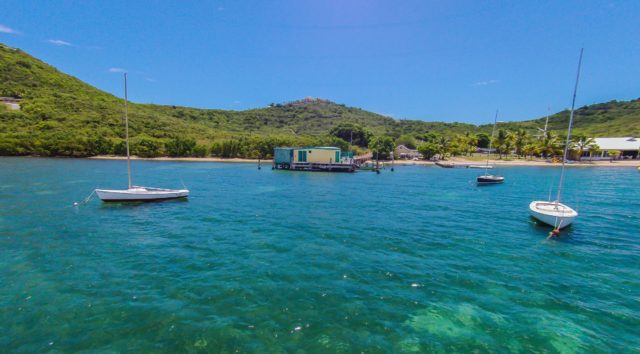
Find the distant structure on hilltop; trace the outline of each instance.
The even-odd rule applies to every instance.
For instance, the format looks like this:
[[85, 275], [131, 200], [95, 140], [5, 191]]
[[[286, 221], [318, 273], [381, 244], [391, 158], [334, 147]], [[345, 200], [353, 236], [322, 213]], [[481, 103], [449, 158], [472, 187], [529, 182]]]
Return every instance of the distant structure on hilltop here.
[[5, 105], [10, 110], [16, 111], [20, 110], [20, 103], [21, 99], [20, 98], [10, 97], [0, 97], [0, 103]]
[[272, 103], [268, 106], [273, 107], [298, 107], [305, 106], [311, 104], [318, 104], [325, 105], [336, 104], [329, 100], [325, 99], [309, 97], [305, 97], [305, 98], [280, 104]]

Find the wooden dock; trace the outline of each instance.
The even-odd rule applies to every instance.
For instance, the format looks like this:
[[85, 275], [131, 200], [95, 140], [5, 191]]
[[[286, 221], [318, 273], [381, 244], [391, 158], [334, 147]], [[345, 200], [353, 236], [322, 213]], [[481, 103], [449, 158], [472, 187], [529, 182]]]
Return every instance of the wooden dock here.
[[291, 164], [274, 164], [273, 169], [291, 170], [298, 171], [323, 172], [354, 172], [358, 166], [354, 164], [330, 163], [293, 163]]

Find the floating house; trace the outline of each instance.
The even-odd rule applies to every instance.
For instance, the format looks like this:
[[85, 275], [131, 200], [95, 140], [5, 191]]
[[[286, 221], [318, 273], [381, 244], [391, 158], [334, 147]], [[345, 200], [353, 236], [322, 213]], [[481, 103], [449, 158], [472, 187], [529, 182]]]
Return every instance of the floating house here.
[[354, 162], [352, 152], [342, 152], [338, 147], [277, 147], [274, 150], [273, 169], [278, 169], [312, 171], [349, 172], [353, 172], [357, 167]]

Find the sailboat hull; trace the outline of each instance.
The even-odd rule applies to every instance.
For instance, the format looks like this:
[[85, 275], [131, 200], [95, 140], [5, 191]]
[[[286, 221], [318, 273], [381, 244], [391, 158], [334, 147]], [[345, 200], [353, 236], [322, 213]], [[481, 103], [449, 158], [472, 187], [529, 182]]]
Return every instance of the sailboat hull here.
[[480, 185], [495, 184], [499, 184], [504, 182], [504, 177], [500, 176], [492, 175], [483, 175], [477, 177], [477, 183]]
[[574, 220], [578, 215], [578, 213], [570, 207], [565, 204], [547, 201], [532, 201], [529, 207], [531, 216], [540, 221], [548, 225], [561, 229], [566, 227], [572, 224]]
[[126, 190], [114, 190], [96, 189], [96, 193], [101, 200], [105, 202], [147, 202], [158, 201], [182, 198], [187, 198], [189, 194], [189, 190], [185, 189], [179, 190], [145, 187], [134, 187]]

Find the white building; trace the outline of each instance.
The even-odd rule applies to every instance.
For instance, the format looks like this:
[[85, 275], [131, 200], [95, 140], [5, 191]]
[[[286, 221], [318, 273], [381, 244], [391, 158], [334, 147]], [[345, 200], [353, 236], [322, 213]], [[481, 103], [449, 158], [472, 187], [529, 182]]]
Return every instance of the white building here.
[[21, 100], [16, 98], [10, 97], [0, 97], [0, 104], [4, 104], [9, 110], [15, 111], [20, 110], [20, 102]]
[[640, 138], [628, 137], [614, 137], [612, 138], [595, 138], [595, 144], [598, 146], [599, 150], [595, 152], [591, 151], [585, 151], [583, 154], [583, 158], [590, 159], [611, 159], [611, 151], [619, 151], [620, 153], [619, 159], [636, 159], [640, 158], [639, 154], [640, 150]]

